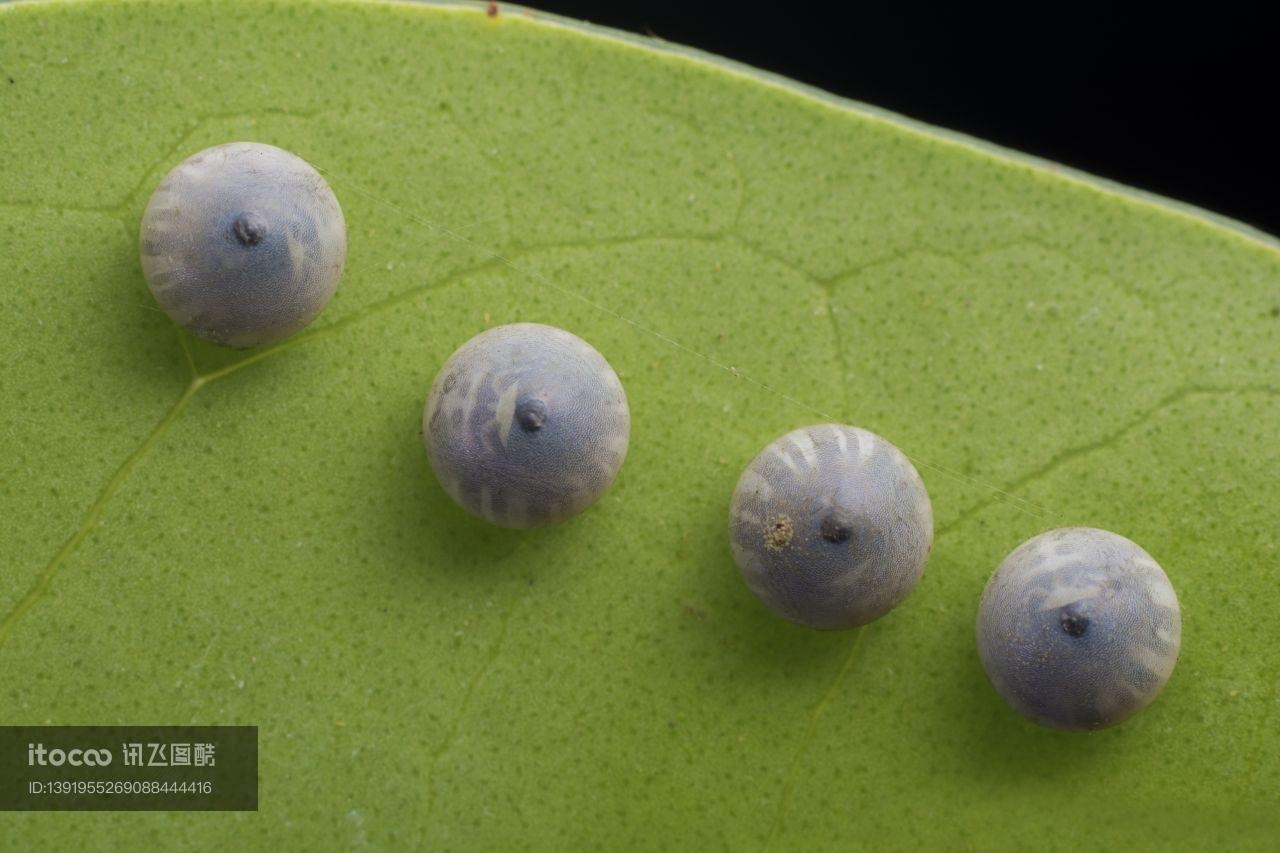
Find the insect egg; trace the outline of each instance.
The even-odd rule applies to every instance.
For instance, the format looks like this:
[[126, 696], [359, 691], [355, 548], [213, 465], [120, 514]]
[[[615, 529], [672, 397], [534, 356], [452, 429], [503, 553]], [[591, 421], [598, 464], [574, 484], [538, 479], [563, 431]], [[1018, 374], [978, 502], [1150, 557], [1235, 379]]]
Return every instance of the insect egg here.
[[523, 322], [490, 329], [469, 340], [450, 357], [434, 379], [423, 413], [423, 437], [431, 467], [448, 494], [463, 508], [495, 524], [516, 529], [560, 522], [586, 509], [608, 491], [625, 458], [629, 444], [630, 418], [626, 396], [615, 372], [602, 355], [582, 339], [560, 328]]
[[1176, 663], [1181, 641], [1181, 617], [1177, 597], [1164, 571], [1146, 551], [1125, 537], [1105, 530], [1077, 527], [1051, 530], [1025, 542], [1006, 557], [989, 580], [983, 594], [977, 622], [977, 648], [990, 683], [1012, 708], [1036, 723], [1059, 729], [1095, 729], [1121, 722], [1146, 707], [1161, 692]]
[[141, 266], [154, 298], [171, 318], [194, 335], [229, 347], [251, 347], [278, 341], [302, 329], [322, 311], [338, 287], [346, 257], [346, 225], [336, 197], [321, 175], [304, 160], [282, 149], [260, 143], [238, 142], [212, 147], [189, 157], [166, 175], [152, 195], [140, 225]]
[[824, 630], [862, 625], [881, 616], [901, 602], [920, 579], [932, 544], [932, 511], [926, 489], [913, 465], [895, 446], [874, 433], [851, 426], [824, 424], [797, 429], [766, 446], [743, 472], [734, 493], [730, 512], [730, 537], [733, 554], [746, 583], [768, 608], [799, 624]]

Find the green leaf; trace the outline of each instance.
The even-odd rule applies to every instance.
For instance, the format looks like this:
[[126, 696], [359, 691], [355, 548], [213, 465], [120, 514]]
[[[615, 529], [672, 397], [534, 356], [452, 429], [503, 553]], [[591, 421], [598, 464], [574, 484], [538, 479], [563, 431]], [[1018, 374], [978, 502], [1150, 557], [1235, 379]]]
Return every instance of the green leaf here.
[[[389, 2], [101, 1], [0, 6], [0, 354], [0, 721], [11, 724], [256, 724], [262, 728], [259, 814], [7, 814], [0, 818], [0, 848], [716, 849], [1262, 847], [1280, 826], [1280, 645], [1274, 641], [1278, 583], [1280, 252], [1272, 240], [1191, 211], [689, 52], [524, 13]], [[237, 138], [280, 144], [326, 170], [351, 229], [348, 268], [337, 297], [310, 330], [272, 349], [224, 352], [180, 334], [151, 301], [136, 260], [138, 217], [159, 177], [193, 151]], [[552, 322], [591, 340], [617, 368], [632, 402], [632, 452], [612, 492], [585, 515], [557, 528], [522, 533], [492, 529], [460, 512], [431, 478], [419, 437], [421, 406], [434, 372], [458, 344], [488, 326], [517, 321]], [[726, 546], [727, 505], [738, 473], [760, 447], [786, 430], [830, 418], [881, 432], [919, 461], [937, 511], [937, 544], [922, 584], [899, 609], [860, 632], [813, 633], [770, 616], [741, 583]], [[986, 685], [972, 640], [977, 596], [1006, 552], [1047, 526], [1104, 526], [1137, 540], [1165, 566], [1184, 604], [1184, 655], [1163, 697], [1129, 724], [1086, 736], [1039, 730], [1014, 715]]]

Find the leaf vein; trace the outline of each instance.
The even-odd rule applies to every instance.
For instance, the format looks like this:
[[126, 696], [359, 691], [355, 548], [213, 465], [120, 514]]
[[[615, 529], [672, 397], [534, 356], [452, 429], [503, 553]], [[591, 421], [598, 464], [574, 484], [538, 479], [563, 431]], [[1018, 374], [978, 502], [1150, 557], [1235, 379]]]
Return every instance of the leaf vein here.
[[[1267, 386], [1213, 387], [1191, 385], [1181, 387], [1162, 398], [1151, 406], [1141, 411], [1112, 432], [1097, 439], [1061, 451], [1044, 464], [1022, 475], [1003, 488], [1004, 492], [1012, 493], [1048, 476], [1056, 470], [1072, 461], [1099, 450], [1114, 446], [1139, 429], [1153, 416], [1193, 396], [1234, 396], [1244, 394], [1256, 394], [1275, 395], [1280, 394], [1280, 388]], [[998, 501], [996, 497], [987, 497], [966, 510], [949, 523], [938, 530], [938, 536], [954, 530], [982, 511]]]
[[2, 648], [23, 616], [47, 593], [55, 576], [92, 532], [110, 501], [144, 457], [178, 418], [202, 383], [194, 379], [142, 442], [119, 466], [84, 515], [78, 528], [48, 562], [28, 591], [14, 606], [0, 623], [0, 648]]
[[791, 807], [803, 760], [815, 737], [819, 720], [836, 695], [846, 676], [853, 666], [864, 644], [867, 626], [860, 627], [850, 649], [828, 688], [810, 712], [806, 726], [791, 762], [779, 799], [775, 818], [762, 850], [768, 850], [785, 827], [785, 822]]

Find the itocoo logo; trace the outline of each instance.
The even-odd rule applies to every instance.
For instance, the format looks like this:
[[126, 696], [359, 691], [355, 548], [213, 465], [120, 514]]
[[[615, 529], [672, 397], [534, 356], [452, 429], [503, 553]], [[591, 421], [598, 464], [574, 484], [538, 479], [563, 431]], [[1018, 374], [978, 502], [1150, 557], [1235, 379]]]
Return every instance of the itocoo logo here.
[[111, 764], [113, 756], [109, 749], [73, 749], [65, 751], [61, 749], [47, 749], [43, 743], [28, 743], [28, 766], [61, 766], [65, 765], [76, 766], [106, 766]]

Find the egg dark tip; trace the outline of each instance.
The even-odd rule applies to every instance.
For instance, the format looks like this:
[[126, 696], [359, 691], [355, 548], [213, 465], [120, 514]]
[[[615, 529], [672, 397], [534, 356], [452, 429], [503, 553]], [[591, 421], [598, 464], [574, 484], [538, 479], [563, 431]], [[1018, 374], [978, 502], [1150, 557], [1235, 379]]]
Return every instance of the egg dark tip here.
[[852, 520], [843, 512], [836, 510], [824, 516], [820, 524], [820, 535], [824, 541], [834, 544], [841, 544], [851, 540], [853, 533]]
[[515, 412], [515, 418], [520, 427], [526, 432], [532, 433], [540, 430], [545, 426], [548, 416], [547, 406], [543, 400], [532, 397], [524, 397], [517, 401]]
[[231, 229], [236, 240], [243, 246], [250, 247], [258, 245], [267, 235], [267, 224], [262, 218], [250, 212], [245, 212], [238, 215], [233, 222]]
[[1084, 615], [1069, 609], [1063, 609], [1060, 614], [1059, 619], [1060, 626], [1067, 635], [1073, 638], [1079, 638], [1085, 635], [1090, 625], [1090, 620]]

